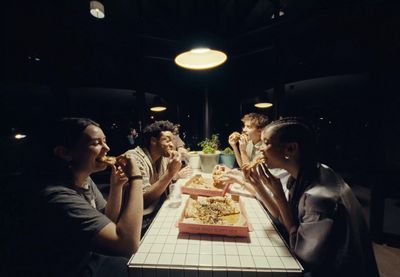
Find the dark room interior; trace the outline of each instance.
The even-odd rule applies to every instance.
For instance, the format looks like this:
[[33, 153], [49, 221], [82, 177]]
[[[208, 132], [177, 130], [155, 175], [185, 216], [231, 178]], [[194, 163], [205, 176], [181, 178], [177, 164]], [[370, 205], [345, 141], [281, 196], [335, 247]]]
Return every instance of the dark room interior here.
[[[228, 146], [228, 134], [241, 129], [240, 117], [251, 112], [263, 113], [273, 120], [288, 116], [305, 118], [316, 131], [321, 161], [336, 170], [352, 188], [363, 207], [370, 231], [381, 276], [398, 276], [400, 254], [400, 148], [398, 141], [400, 130], [400, 65], [400, 2], [393, 0], [307, 0], [303, 1], [289, 0], [100, 0], [106, 10], [104, 19], [96, 18], [89, 13], [89, 0], [79, 1], [22, 0], [3, 2], [0, 77], [0, 149], [3, 157], [0, 161], [2, 182], [0, 186], [2, 234], [3, 276], [30, 276], [27, 259], [32, 255], [41, 255], [33, 249], [31, 231], [38, 222], [30, 213], [34, 206], [34, 196], [40, 181], [38, 173], [46, 169], [46, 162], [39, 162], [43, 147], [52, 139], [52, 124], [61, 117], [87, 117], [99, 122], [106, 135], [111, 155], [116, 156], [129, 149], [125, 139], [131, 127], [140, 134], [145, 126], [158, 120], [169, 120], [180, 125], [181, 136], [190, 150], [200, 150], [198, 143], [212, 134], [220, 134], [221, 150]], [[220, 67], [200, 71], [184, 69], [173, 62], [181, 51], [204, 45], [223, 50], [229, 57]], [[260, 96], [275, 105], [268, 109], [255, 108], [254, 103]], [[163, 112], [153, 112], [148, 109], [159, 98], [168, 108]], [[99, 184], [106, 183], [109, 175], [108, 170], [91, 176]]]

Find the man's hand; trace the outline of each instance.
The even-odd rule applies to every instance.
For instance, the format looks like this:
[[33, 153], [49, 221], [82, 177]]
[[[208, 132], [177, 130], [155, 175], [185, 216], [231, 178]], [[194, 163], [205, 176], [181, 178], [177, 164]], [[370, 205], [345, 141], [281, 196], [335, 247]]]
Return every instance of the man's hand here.
[[247, 151], [246, 150], [247, 145], [249, 141], [249, 140], [247, 135], [242, 134], [241, 136], [240, 134], [239, 144], [239, 148], [241, 152]]
[[240, 137], [240, 133], [238, 132], [234, 132], [229, 136], [228, 141], [229, 143], [232, 148], [235, 147], [236, 147], [236, 145]]
[[167, 169], [169, 174], [170, 174], [173, 176], [180, 170], [182, 165], [180, 156], [178, 152], [176, 151], [171, 151], [170, 162], [168, 165]]

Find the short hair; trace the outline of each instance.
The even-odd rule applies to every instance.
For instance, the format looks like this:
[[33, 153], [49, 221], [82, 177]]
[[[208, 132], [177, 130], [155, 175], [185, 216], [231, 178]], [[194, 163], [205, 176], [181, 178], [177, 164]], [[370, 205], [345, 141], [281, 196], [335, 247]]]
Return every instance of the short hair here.
[[250, 113], [245, 115], [244, 115], [242, 119], [240, 120], [244, 123], [245, 121], [249, 121], [257, 127], [255, 128], [263, 128], [269, 124], [269, 120], [268, 116], [262, 114], [254, 113]]
[[142, 142], [142, 146], [149, 148], [150, 144], [150, 141], [152, 137], [159, 139], [161, 135], [161, 132], [165, 131], [169, 131], [173, 133], [174, 133], [175, 125], [171, 122], [167, 120], [163, 121], [157, 121], [149, 125], [144, 128], [142, 136], [143, 138]]
[[284, 143], [288, 143], [295, 142], [299, 144], [300, 154], [300, 162], [308, 164], [317, 162], [317, 144], [316, 135], [314, 131], [310, 126], [304, 119], [296, 117], [286, 117], [272, 122], [263, 130], [272, 130], [272, 134], [276, 136], [278, 142]]
[[92, 125], [100, 127], [100, 124], [88, 118], [78, 118], [70, 117], [68, 118], [63, 118], [57, 122], [53, 131], [52, 141], [53, 147], [59, 146], [63, 146], [67, 148], [71, 148], [75, 146], [81, 138], [84, 131], [88, 126]]

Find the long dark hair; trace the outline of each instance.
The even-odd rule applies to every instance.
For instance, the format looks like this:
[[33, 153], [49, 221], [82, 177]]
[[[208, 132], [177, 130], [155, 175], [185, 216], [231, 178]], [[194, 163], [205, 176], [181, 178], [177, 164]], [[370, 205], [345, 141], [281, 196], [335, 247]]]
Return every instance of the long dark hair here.
[[277, 136], [277, 140], [282, 143], [289, 143], [294, 142], [298, 143], [300, 152], [299, 169], [299, 173], [296, 180], [290, 180], [288, 183], [288, 190], [294, 185], [296, 186], [292, 190], [291, 196], [289, 200], [290, 207], [296, 223], [297, 225], [299, 223], [298, 214], [298, 206], [300, 198], [305, 190], [318, 176], [317, 143], [316, 136], [310, 125], [300, 118], [292, 118], [288, 117], [274, 121], [266, 128], [273, 128], [272, 133]]
[[68, 162], [60, 158], [55, 155], [54, 151], [56, 147], [61, 146], [70, 149], [76, 146], [82, 136], [84, 131], [88, 126], [93, 125], [99, 127], [101, 126], [98, 123], [90, 119], [86, 118], [78, 118], [71, 117], [67, 118], [63, 118], [55, 123], [46, 139], [45, 145], [45, 149], [43, 157], [46, 161], [46, 165], [42, 173], [44, 175], [59, 175], [68, 174]]

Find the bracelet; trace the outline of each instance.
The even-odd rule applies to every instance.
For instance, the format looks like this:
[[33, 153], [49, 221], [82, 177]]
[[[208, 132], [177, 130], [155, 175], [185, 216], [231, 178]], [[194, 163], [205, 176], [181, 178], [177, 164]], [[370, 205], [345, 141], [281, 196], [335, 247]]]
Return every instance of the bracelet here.
[[128, 177], [128, 182], [130, 182], [134, 180], [143, 180], [143, 179], [142, 175], [135, 175]]

